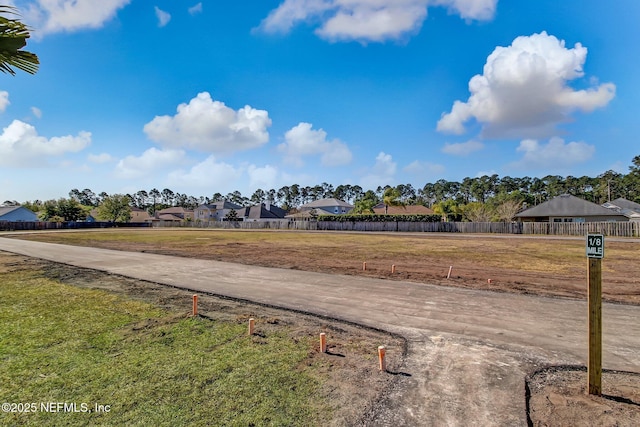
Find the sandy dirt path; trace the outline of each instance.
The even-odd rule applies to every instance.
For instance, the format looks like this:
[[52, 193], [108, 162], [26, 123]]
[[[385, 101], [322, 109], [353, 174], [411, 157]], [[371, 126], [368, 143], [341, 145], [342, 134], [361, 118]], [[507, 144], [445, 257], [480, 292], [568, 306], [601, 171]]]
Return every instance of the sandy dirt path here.
[[[388, 396], [389, 404], [373, 410], [370, 415], [371, 422], [380, 425], [527, 425], [524, 392], [524, 377], [534, 369], [552, 364], [586, 364], [586, 303], [581, 301], [459, 289], [405, 282], [277, 269], [142, 253], [125, 252], [0, 238], [1, 250], [174, 286], [322, 315], [399, 333], [409, 340], [409, 353], [404, 371], [392, 373], [402, 377]], [[603, 365], [605, 369], [640, 371], [640, 306], [603, 304]]]

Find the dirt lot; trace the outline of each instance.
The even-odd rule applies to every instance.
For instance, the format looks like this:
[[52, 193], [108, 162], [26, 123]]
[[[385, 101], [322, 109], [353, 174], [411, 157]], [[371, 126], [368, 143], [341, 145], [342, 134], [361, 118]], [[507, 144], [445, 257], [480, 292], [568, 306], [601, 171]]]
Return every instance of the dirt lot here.
[[[433, 233], [408, 234], [396, 233], [323, 233], [263, 231], [232, 231], [192, 229], [112, 230], [93, 232], [90, 237], [85, 233], [58, 233], [24, 234], [21, 238], [129, 251], [136, 251], [290, 269], [411, 281], [449, 286], [517, 293], [578, 298], [586, 298], [586, 260], [584, 239], [544, 237], [447, 234]], [[603, 300], [640, 305], [640, 239], [607, 239], [603, 267]], [[395, 264], [395, 273], [390, 271]]]
[[[269, 239], [261, 240], [192, 234], [188, 245], [182, 238], [173, 240], [168, 232], [162, 239], [151, 241], [124, 241], [120, 239], [92, 239], [83, 243], [96, 247], [183, 256], [275, 267], [396, 279], [488, 290], [579, 298], [586, 297], [584, 241], [558, 240], [500, 239], [496, 238], [423, 236], [403, 239], [399, 236], [384, 236], [386, 249], [378, 251], [362, 248], [347, 239], [343, 248], [320, 239], [308, 244], [301, 238], [295, 243], [279, 243]], [[537, 426], [572, 425], [610, 425], [629, 426], [640, 425], [640, 383], [638, 373], [604, 372], [602, 397], [588, 396], [585, 391], [586, 373], [581, 368], [551, 367], [531, 375], [528, 381], [529, 396], [523, 391], [523, 399], [527, 399], [529, 424]], [[338, 356], [330, 366], [337, 406], [350, 408], [345, 415], [338, 415], [337, 424], [353, 425], [358, 416], [368, 412], [381, 397], [380, 377], [361, 374], [370, 368]], [[617, 242], [607, 242], [607, 253], [616, 255], [605, 260], [603, 293], [606, 300], [634, 304], [640, 304], [640, 265], [637, 261], [640, 245], [637, 241]], [[120, 283], [112, 288], [145, 299], [171, 305], [171, 295], [179, 291], [146, 284], [129, 283], [126, 287]], [[325, 328], [336, 333], [333, 352], [339, 355], [345, 342], [374, 341], [369, 331], [335, 322], [324, 322]], [[57, 266], [51, 273], [81, 286], [98, 286], [96, 282], [105, 283], [99, 273]], [[213, 312], [234, 316], [247, 316], [251, 309], [225, 300], [211, 303]], [[272, 317], [297, 323], [299, 314], [275, 311]], [[420, 240], [428, 239], [429, 245], [442, 250], [416, 252], [410, 249], [420, 244]], [[545, 251], [571, 254], [566, 256], [546, 258]], [[33, 235], [33, 239], [64, 242], [50, 235], [45, 238]], [[481, 254], [466, 257], [454, 255], [456, 246], [463, 253]], [[353, 372], [348, 382], [339, 366]], [[394, 370], [403, 372], [400, 360]], [[446, 279], [450, 265], [453, 265], [451, 277]], [[391, 262], [397, 267], [395, 273], [391, 273]], [[390, 252], [389, 248], [399, 246], [400, 250]], [[396, 376], [393, 381], [401, 381], [403, 376]], [[372, 391], [365, 395], [360, 392], [364, 389]], [[367, 269], [363, 271], [362, 263], [366, 261]], [[529, 260], [528, 264], [522, 262], [523, 257]]]

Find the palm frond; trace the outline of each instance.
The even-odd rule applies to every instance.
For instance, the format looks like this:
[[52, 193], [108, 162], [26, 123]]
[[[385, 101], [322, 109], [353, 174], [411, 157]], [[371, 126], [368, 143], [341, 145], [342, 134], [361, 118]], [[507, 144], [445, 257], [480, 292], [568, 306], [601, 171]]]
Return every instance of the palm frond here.
[[[24, 71], [30, 74], [34, 74], [38, 71], [39, 65], [38, 57], [33, 53], [21, 50], [27, 44], [26, 40], [30, 37], [29, 28], [21, 21], [4, 16], [0, 16], [0, 71], [12, 75], [16, 74], [14, 68]], [[17, 10], [12, 6], [0, 6], [0, 14], [18, 15]]]

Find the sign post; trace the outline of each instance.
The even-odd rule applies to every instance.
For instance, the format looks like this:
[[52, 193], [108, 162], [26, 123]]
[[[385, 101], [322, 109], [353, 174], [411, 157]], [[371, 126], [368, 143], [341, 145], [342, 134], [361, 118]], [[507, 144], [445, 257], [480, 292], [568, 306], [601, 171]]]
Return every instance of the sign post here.
[[602, 362], [602, 305], [601, 301], [602, 287], [602, 260], [604, 256], [604, 236], [600, 234], [588, 234], [586, 244], [586, 253], [588, 260], [588, 267], [587, 271], [588, 281], [588, 361], [587, 369], [588, 373], [588, 393], [592, 395], [601, 395]]

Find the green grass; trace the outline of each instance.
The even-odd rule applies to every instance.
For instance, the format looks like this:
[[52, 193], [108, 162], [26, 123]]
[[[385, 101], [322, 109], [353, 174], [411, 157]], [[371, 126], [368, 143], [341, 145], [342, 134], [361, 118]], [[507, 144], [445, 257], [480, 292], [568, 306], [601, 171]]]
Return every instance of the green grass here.
[[317, 425], [328, 413], [319, 394], [319, 381], [316, 374], [298, 369], [311, 351], [312, 343], [306, 339], [291, 339], [285, 327], [257, 341], [246, 335], [246, 325], [179, 316], [145, 303], [129, 300], [103, 291], [77, 288], [44, 278], [37, 271], [0, 272], [0, 402], [65, 402], [86, 403], [91, 410], [95, 403], [111, 406], [109, 413], [47, 413], [41, 411], [23, 414], [0, 413], [0, 425], [48, 425], [179, 426]]

